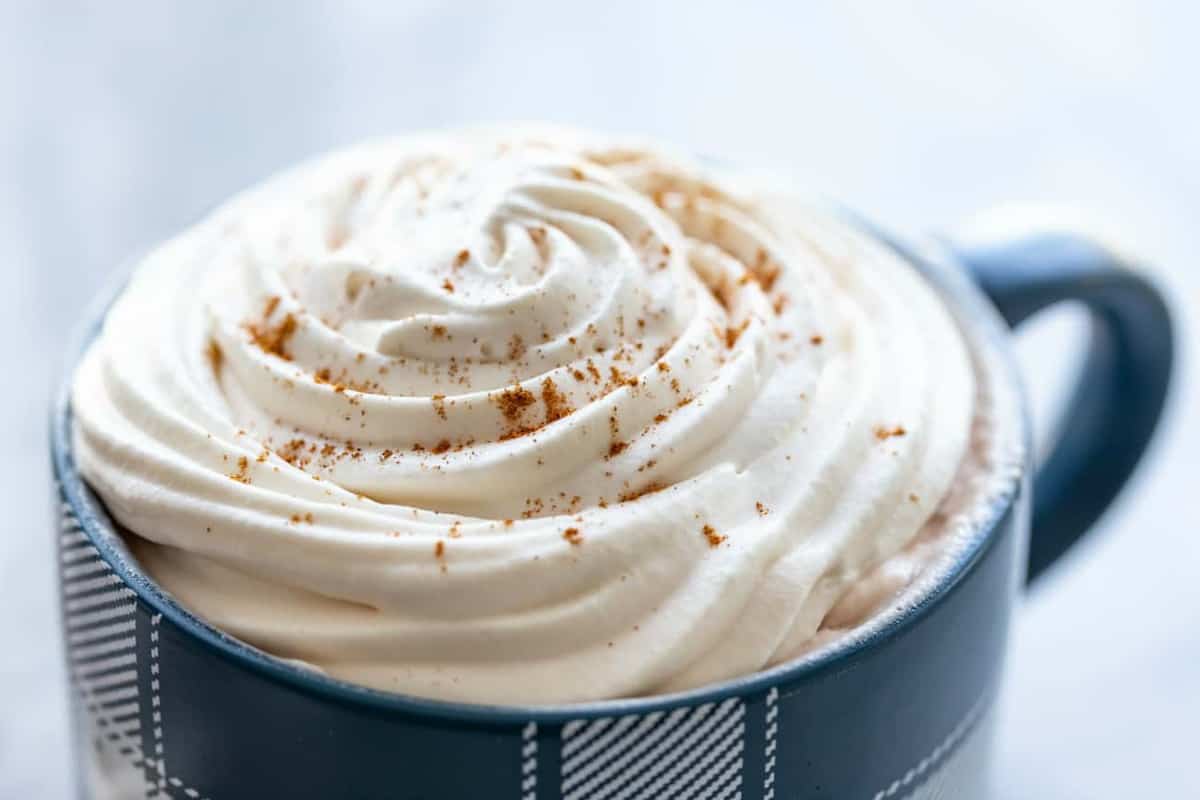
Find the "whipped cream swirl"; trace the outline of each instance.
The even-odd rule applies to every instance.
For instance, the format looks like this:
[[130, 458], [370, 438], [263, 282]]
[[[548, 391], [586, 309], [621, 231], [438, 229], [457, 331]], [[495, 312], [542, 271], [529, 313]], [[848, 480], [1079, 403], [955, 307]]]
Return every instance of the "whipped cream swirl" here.
[[387, 690], [486, 703], [583, 701], [683, 689], [751, 672], [801, 654], [841, 597], [916, 538], [950, 488], [967, 451], [974, 406], [974, 372], [961, 334], [933, 291], [896, 256], [820, 212], [644, 144], [557, 130], [502, 129], [410, 137], [364, 145], [292, 170], [239, 197], [145, 258], [77, 371], [73, 396], [77, 460], [82, 472], [124, 528], [142, 565], [184, 604], [226, 631], [281, 657], [302, 660], [343, 679]]

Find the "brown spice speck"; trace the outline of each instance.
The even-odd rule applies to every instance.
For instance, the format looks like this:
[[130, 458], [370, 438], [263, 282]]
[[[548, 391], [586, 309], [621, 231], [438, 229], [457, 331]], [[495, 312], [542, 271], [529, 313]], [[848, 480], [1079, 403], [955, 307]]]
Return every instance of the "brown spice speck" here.
[[470, 259], [470, 252], [466, 249], [462, 249], [457, 255], [455, 259], [454, 265], [457, 269], [461, 267]]
[[770, 513], [769, 509], [761, 502], [756, 502], [755, 505], [757, 513], [761, 516], [765, 516]]
[[619, 501], [623, 503], [636, 500], [646, 495], [659, 492], [667, 488], [664, 484], [657, 482], [653, 482], [641, 488], [624, 493], [619, 496]]
[[728, 348], [733, 348], [741, 334], [744, 332], [749, 325], [749, 319], [742, 321], [741, 326], [725, 328], [725, 343]]
[[518, 424], [526, 408], [535, 403], [536, 399], [532, 392], [519, 385], [514, 386], [504, 390], [493, 396], [503, 415], [510, 424]]
[[227, 476], [233, 480], [245, 484], [251, 484], [249, 473], [249, 459], [244, 455], [238, 457], [237, 461], [238, 471]]
[[508, 342], [508, 357], [510, 361], [518, 361], [525, 353], [527, 348], [521, 336], [515, 333]]
[[219, 346], [215, 340], [210, 339], [206, 349], [206, 356], [214, 374], [219, 373], [223, 360], [223, 354]]
[[431, 396], [431, 402], [434, 408], [435, 412], [441, 420], [446, 420], [447, 416], [445, 404], [445, 395], [441, 394], [435, 394]]
[[702, 528], [702, 532], [707, 540], [710, 547], [716, 548], [726, 540], [726, 536], [718, 534], [714, 528], [710, 524], [705, 524]]
[[564, 530], [563, 534], [563, 538], [568, 541], [572, 545], [577, 546], [582, 543], [582, 536], [578, 528], [571, 527]]
[[545, 424], [550, 424], [572, 413], [574, 409], [568, 404], [566, 396], [559, 392], [553, 380], [547, 377], [543, 381], [541, 385], [541, 396], [546, 409]]
[[900, 437], [905, 436], [907, 432], [904, 427], [898, 425], [891, 428], [884, 426], [877, 426], [874, 430], [874, 435], [879, 441], [884, 441], [892, 437]]
[[250, 335], [252, 342], [266, 353], [275, 355], [285, 360], [291, 360], [291, 355], [285, 350], [288, 341], [297, 329], [298, 325], [294, 315], [289, 312], [278, 325], [271, 327], [265, 323], [246, 323], [245, 328]]

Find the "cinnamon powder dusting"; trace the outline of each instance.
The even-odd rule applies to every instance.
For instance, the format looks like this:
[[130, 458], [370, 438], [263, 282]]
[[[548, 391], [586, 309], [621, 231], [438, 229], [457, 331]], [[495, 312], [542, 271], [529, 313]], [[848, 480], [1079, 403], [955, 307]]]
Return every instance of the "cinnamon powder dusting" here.
[[725, 333], [725, 342], [727, 347], [732, 349], [740, 336], [746, 329], [749, 325], [750, 320], [746, 319], [740, 326], [726, 328]]
[[705, 524], [702, 529], [702, 533], [707, 540], [710, 547], [715, 548], [724, 542], [728, 537], [718, 534], [714, 528], [710, 524]]
[[569, 404], [565, 395], [558, 391], [557, 386], [551, 378], [544, 378], [541, 387], [541, 397], [546, 409], [545, 424], [550, 424], [571, 414], [574, 410]]
[[890, 428], [883, 426], [877, 426], [874, 430], [874, 435], [877, 440], [884, 441], [893, 437], [901, 437], [905, 436], [907, 432], [904, 427], [898, 425]]
[[521, 425], [521, 419], [526, 409], [535, 403], [537, 399], [532, 392], [519, 385], [515, 385], [491, 396], [493, 400], [497, 405], [511, 430], [504, 436], [508, 438], [521, 435], [529, 430]]
[[445, 395], [441, 394], [435, 394], [431, 396], [431, 402], [438, 417], [443, 420], [447, 420], [447, 416], [445, 404]]
[[582, 536], [578, 528], [570, 527], [563, 531], [563, 538], [568, 541], [572, 545], [577, 546], [583, 543]]
[[619, 502], [630, 502], [638, 499], [646, 495], [659, 492], [667, 488], [664, 484], [657, 482], [652, 482], [644, 487], [621, 494], [619, 497]]
[[245, 324], [245, 328], [250, 335], [252, 342], [265, 352], [290, 361], [292, 356], [286, 350], [287, 343], [299, 326], [293, 314], [289, 313], [277, 325], [271, 326], [265, 320], [260, 323], [249, 322]]
[[247, 457], [243, 455], [238, 457], [237, 464], [238, 468], [237, 472], [233, 473], [228, 476], [233, 480], [247, 485], [251, 483], [249, 472], [249, 461]]
[[210, 364], [214, 375], [219, 374], [223, 360], [223, 354], [219, 346], [215, 340], [210, 339], [206, 349], [206, 357]]

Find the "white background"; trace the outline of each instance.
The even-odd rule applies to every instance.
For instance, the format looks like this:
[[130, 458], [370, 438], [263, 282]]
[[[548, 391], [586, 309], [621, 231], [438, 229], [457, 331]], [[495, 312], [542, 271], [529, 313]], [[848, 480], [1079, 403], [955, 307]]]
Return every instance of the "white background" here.
[[[133, 250], [183, 227], [224, 196], [299, 158], [367, 136], [461, 122], [543, 118], [658, 136], [741, 163], [778, 168], [903, 233], [955, 229], [976, 211], [1011, 202], [1070, 205], [1144, 255], [1176, 306], [1185, 360], [1168, 421], [1148, 464], [1093, 540], [1031, 597], [1016, 626], [1000, 732], [998, 779], [1001, 798], [1200, 797], [1194, 748], [1200, 709], [1200, 528], [1196, 511], [1200, 424], [1195, 413], [1194, 311], [1200, 290], [1195, 247], [1200, 186], [1197, 13], [1171, 2], [1008, 2], [986, 11], [972, 3], [802, 4], [519, 3], [490, 4], [245, 4], [5, 3], [0, 20], [0, 509], [0, 798], [66, 797], [63, 681], [53, 588], [45, 426], [47, 399], [67, 331], [108, 274]], [[1037, 386], [1052, 385], [1074, 357], [1069, 321], [1044, 323], [1022, 345]]]

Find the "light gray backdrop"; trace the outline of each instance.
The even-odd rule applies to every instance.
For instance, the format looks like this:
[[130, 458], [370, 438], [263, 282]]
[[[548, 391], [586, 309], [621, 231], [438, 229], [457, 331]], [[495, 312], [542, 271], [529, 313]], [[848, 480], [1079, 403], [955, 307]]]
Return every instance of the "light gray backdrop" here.
[[[837, 197], [902, 232], [954, 228], [980, 209], [1014, 201], [1068, 205], [1145, 255], [1173, 294], [1186, 340], [1195, 337], [1197, 201], [1200, 197], [1197, 14], [1176, 3], [1018, 0], [987, 11], [961, 2], [798, 4], [759, 4], [741, 3], [240, 4], [6, 3], [0, 15], [0, 436], [0, 592], [0, 798], [65, 797], [63, 680], [56, 637], [44, 430], [47, 396], [67, 327], [124, 255], [185, 225], [221, 198], [296, 159], [361, 137], [421, 127], [499, 119], [544, 118], [663, 136], [695, 150], [786, 170], [804, 185]], [[1196, 510], [1200, 438], [1191, 347], [1168, 426], [1134, 488], [1103, 524], [1101, 535], [1031, 599], [1018, 622], [1002, 716], [998, 779], [1004, 798], [1200, 797], [1194, 749], [1200, 708], [1200, 532]], [[1041, 398], [1049, 396], [1074, 341], [1071, 319], [1045, 321], [1022, 345]]]

